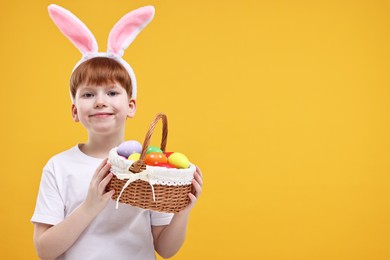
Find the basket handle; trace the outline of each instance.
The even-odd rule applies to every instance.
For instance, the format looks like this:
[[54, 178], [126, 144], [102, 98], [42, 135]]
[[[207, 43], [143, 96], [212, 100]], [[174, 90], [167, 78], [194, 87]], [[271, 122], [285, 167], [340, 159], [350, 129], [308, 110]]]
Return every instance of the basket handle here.
[[160, 119], [162, 120], [162, 137], [160, 149], [164, 152], [166, 151], [167, 138], [168, 134], [168, 127], [167, 116], [162, 113], [158, 113], [155, 118], [150, 125], [147, 133], [144, 140], [142, 150], [140, 157], [140, 159], [133, 163], [129, 169], [130, 171], [134, 173], [138, 173], [146, 169], [146, 165], [144, 161], [148, 147], [149, 147], [151, 137], [157, 124]]

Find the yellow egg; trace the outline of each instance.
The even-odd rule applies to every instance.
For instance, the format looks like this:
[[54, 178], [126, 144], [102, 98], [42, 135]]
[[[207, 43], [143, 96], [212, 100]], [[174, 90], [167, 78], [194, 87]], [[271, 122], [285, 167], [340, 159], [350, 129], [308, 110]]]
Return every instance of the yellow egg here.
[[184, 169], [189, 167], [190, 165], [190, 163], [187, 157], [183, 154], [178, 152], [173, 152], [168, 158], [168, 162], [173, 165], [177, 167], [177, 168], [181, 168]]
[[141, 154], [139, 153], [132, 153], [128, 158], [128, 160], [136, 161], [139, 160]]

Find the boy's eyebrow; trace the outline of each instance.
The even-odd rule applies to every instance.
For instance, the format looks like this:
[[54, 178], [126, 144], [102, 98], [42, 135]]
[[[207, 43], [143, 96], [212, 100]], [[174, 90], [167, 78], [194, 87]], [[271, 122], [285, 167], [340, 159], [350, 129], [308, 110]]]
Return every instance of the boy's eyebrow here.
[[81, 89], [95, 89], [97, 87], [105, 88], [109, 88], [120, 87], [117, 84], [113, 83], [114, 84], [108, 83], [110, 84], [94, 85], [96, 84], [89, 85], [85, 85], [78, 87]]
[[124, 89], [122, 86], [116, 83], [112, 83], [114, 84], [108, 84], [107, 83], [106, 88], [111, 88], [109, 89], [115, 88]]
[[81, 91], [86, 91], [93, 90], [93, 87], [89, 86], [80, 86], [79, 89]]

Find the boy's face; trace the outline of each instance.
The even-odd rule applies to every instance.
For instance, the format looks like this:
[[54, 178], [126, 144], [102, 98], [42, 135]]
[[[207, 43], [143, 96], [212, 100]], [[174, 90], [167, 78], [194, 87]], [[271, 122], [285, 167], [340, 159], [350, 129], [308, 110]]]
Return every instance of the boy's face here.
[[78, 87], [72, 108], [72, 114], [75, 122], [81, 122], [87, 129], [90, 134], [100, 134], [105, 135], [113, 133], [123, 133], [125, 125], [126, 119], [134, 116], [136, 108], [135, 100], [129, 98], [124, 88], [118, 83], [111, 83], [113, 84], [101, 85], [81, 85]]

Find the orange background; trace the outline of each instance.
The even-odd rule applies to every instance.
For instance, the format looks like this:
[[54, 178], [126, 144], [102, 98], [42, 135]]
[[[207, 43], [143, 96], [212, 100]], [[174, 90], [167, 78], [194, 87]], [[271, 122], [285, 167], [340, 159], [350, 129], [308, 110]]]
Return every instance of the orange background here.
[[[138, 109], [135, 119], [128, 122], [126, 138], [142, 141], [149, 124], [156, 113], [161, 111], [167, 113], [170, 126], [168, 149], [185, 153], [204, 173], [204, 189], [201, 199], [192, 213], [186, 243], [174, 259], [252, 259], [293, 260], [352, 259], [382, 260], [390, 259], [390, 179], [389, 175], [390, 139], [390, 82], [389, 78], [390, 62], [390, 3], [386, 1], [204, 1], [181, 1], [177, 0], [155, 1], [109, 1], [105, 0], [65, 1], [55, 2], [76, 14], [94, 34], [102, 52], [106, 49], [107, 36], [114, 23], [127, 12], [141, 6], [151, 4], [156, 7], [156, 18], [139, 36], [123, 56], [134, 68], [139, 84]], [[47, 7], [52, 2], [40, 0], [32, 1], [1, 1], [2, 60], [0, 64], [2, 99], [0, 107], [2, 113], [1, 158], [3, 170], [2, 177], [0, 259], [37, 259], [32, 241], [33, 226], [29, 221], [33, 212], [42, 168], [51, 156], [87, 139], [83, 127], [71, 119], [68, 80], [72, 69], [81, 55], [58, 30], [48, 16]], [[160, 132], [156, 129], [153, 143], [158, 144]]]

